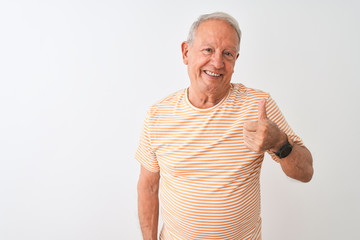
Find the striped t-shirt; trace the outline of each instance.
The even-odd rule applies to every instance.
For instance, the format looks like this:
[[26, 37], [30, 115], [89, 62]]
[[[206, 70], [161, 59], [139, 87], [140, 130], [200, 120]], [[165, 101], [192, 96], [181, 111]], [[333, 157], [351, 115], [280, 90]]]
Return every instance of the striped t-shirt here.
[[[264, 154], [250, 151], [244, 144], [243, 125], [245, 121], [256, 121], [258, 117], [258, 103], [263, 97], [267, 99], [266, 110], [267, 116], [271, 120], [297, 144], [302, 145], [302, 141], [290, 128], [273, 99], [265, 92], [245, 87], [241, 83], [232, 84], [228, 94], [223, 100], [213, 107], [205, 109], [196, 108], [188, 101], [186, 88], [174, 93], [152, 106], [146, 116], [140, 141], [136, 155], [136, 159], [148, 170], [154, 172], [160, 171], [160, 197], [163, 225], [160, 235], [160, 239], [167, 240], [206, 240], [214, 239], [225, 240], [261, 239], [260, 194], [259, 176]], [[277, 160], [275, 155], [271, 153], [272, 159]]]

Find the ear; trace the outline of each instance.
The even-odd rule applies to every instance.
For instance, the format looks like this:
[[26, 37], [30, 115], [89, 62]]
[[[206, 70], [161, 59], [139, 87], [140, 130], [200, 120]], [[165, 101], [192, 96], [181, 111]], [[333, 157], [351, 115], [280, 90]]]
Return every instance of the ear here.
[[188, 42], [184, 41], [183, 43], [182, 41], [181, 48], [183, 60], [183, 63], [186, 65], [188, 65], [188, 56], [189, 46]]

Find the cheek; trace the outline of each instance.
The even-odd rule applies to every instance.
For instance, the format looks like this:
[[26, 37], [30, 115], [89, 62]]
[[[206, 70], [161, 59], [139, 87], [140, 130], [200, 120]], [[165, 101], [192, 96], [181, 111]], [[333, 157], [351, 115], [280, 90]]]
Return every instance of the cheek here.
[[192, 63], [191, 67], [193, 71], [201, 71], [204, 66], [206, 66], [206, 62], [207, 64], [206, 60], [202, 59], [197, 59], [196, 61], [192, 62]]
[[235, 67], [234, 63], [229, 63], [226, 68], [228, 73], [232, 74], [234, 71], [234, 67]]
[[205, 55], [199, 54], [197, 55], [193, 55], [189, 56], [188, 61], [188, 66], [189, 70], [197, 74], [210, 62], [210, 57]]

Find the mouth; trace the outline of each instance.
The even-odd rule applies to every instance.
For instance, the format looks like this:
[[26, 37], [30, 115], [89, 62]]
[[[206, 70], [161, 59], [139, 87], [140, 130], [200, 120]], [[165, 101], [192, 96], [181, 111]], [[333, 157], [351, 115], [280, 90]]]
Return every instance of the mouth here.
[[216, 73], [206, 70], [204, 70], [204, 73], [212, 77], [219, 77], [223, 75], [221, 74]]

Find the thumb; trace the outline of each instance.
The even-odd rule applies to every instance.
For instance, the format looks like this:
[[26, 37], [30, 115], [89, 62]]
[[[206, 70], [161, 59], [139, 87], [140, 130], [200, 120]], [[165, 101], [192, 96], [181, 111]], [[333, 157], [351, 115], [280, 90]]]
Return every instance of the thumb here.
[[267, 119], [266, 108], [266, 99], [264, 98], [262, 99], [261, 99], [258, 105], [258, 120], [265, 120]]

